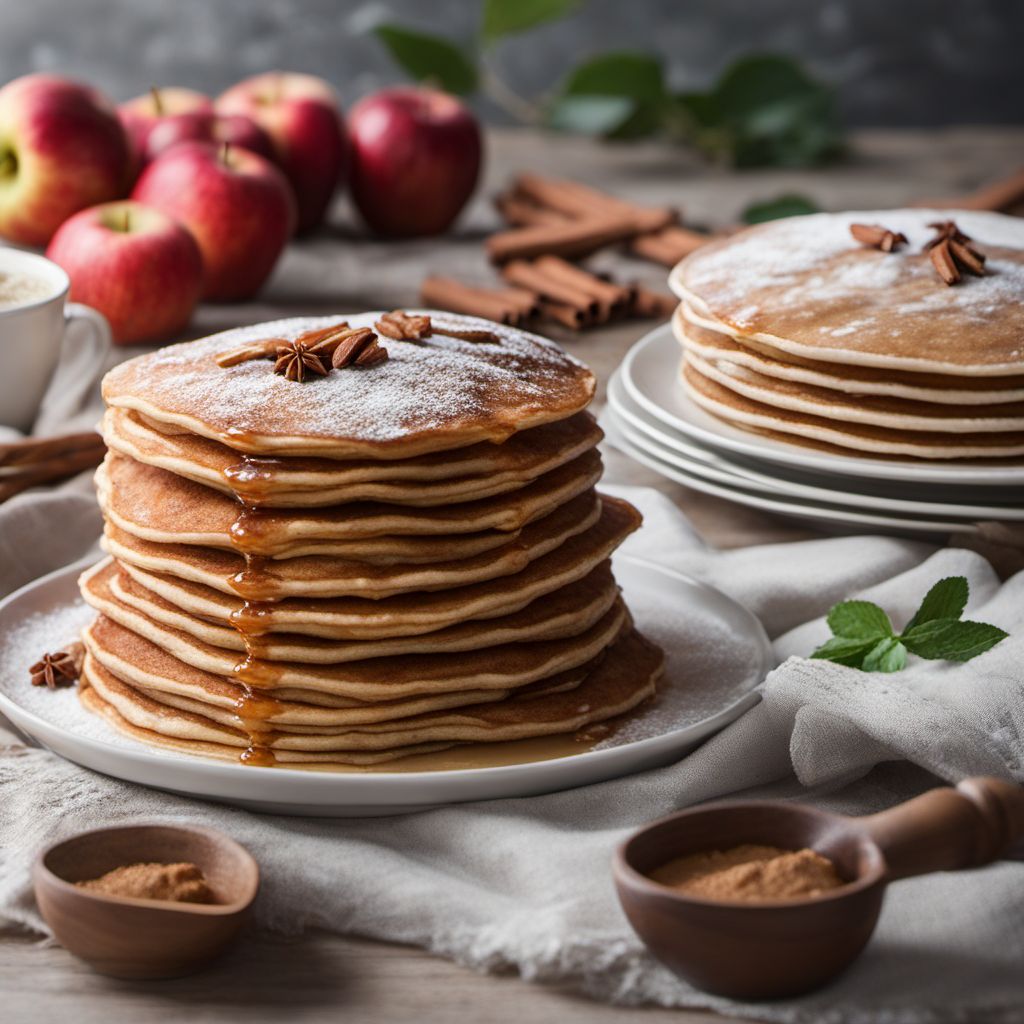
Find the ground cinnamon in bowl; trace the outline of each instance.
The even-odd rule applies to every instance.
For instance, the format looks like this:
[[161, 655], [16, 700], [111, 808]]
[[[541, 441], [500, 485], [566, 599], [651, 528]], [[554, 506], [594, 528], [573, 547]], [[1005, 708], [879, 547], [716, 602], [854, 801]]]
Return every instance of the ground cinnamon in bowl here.
[[116, 868], [97, 878], [75, 883], [78, 887], [107, 895], [163, 901], [202, 904], [212, 904], [218, 902], [201, 869], [193, 863], [136, 863]]
[[767, 845], [744, 844], [725, 850], [714, 850], [685, 856], [671, 860], [651, 873], [651, 878], [686, 895], [708, 900], [765, 902], [813, 897], [846, 884], [831, 861], [811, 849], [789, 850]]

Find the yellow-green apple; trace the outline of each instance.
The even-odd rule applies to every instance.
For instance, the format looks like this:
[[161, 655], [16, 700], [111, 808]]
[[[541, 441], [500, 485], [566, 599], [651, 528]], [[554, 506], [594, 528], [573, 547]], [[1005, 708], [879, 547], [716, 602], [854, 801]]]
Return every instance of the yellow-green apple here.
[[294, 228], [294, 201], [287, 180], [275, 165], [251, 151], [199, 142], [184, 142], [162, 153], [144, 170], [133, 190], [132, 199], [157, 207], [186, 226], [194, 236], [202, 253], [205, 277], [203, 298], [225, 301], [240, 300], [253, 296], [269, 277]]
[[125, 134], [112, 104], [90, 87], [50, 74], [33, 74], [16, 79], [0, 89], [0, 235], [21, 245], [44, 246], [62, 222], [79, 209], [122, 196], [129, 185], [129, 150]]
[[269, 134], [274, 144], [277, 160], [292, 185], [297, 201], [297, 230], [304, 231], [322, 223], [334, 192], [348, 175], [349, 147], [336, 94], [327, 82], [314, 76], [288, 72], [270, 72], [246, 79], [229, 89], [216, 100], [216, 109], [223, 114], [243, 114], [252, 118]]
[[183, 87], [172, 87], [160, 88], [154, 87], [148, 92], [124, 102], [118, 106], [118, 114], [128, 136], [134, 159], [135, 173], [139, 172], [148, 160], [148, 143], [151, 132], [167, 119], [195, 113], [212, 113], [213, 101], [203, 93]]
[[223, 115], [208, 111], [198, 111], [190, 113], [168, 116], [155, 125], [149, 133], [143, 155], [143, 164], [148, 163], [162, 152], [183, 141], [202, 141], [228, 145], [233, 148], [239, 146], [272, 160], [276, 159], [274, 146], [268, 134], [250, 118], [244, 115]]
[[395, 236], [433, 235], [443, 232], [451, 225], [473, 192], [479, 176], [482, 149], [480, 129], [474, 115], [453, 96], [430, 88], [396, 87], [382, 90], [360, 100], [349, 113], [348, 125], [352, 148], [351, 194], [356, 206], [369, 227], [379, 234]]
[[70, 298], [99, 310], [109, 321], [115, 342], [128, 344], [167, 339], [181, 331], [188, 323], [202, 291], [203, 265], [198, 245], [187, 229], [163, 212], [136, 202], [124, 200], [94, 206], [76, 213], [58, 229], [46, 251], [47, 257], [61, 266], [71, 279]]

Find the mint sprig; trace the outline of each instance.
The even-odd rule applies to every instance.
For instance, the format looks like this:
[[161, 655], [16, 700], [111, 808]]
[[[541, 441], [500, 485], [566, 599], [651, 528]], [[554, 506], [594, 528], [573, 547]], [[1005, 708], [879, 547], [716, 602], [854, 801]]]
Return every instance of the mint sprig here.
[[960, 619], [969, 598], [969, 585], [965, 576], [943, 578], [929, 590], [917, 611], [900, 634], [895, 633], [889, 618], [883, 609], [869, 601], [853, 600], [835, 604], [826, 618], [833, 636], [811, 654], [811, 658], [829, 660], [865, 671], [894, 672], [905, 667], [908, 652], [927, 659], [965, 662], [988, 650], [1009, 634], [992, 624]]

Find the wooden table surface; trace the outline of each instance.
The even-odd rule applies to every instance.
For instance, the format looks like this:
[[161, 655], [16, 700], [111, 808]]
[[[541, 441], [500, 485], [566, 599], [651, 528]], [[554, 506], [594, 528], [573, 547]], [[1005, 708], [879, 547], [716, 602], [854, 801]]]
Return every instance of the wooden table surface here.
[[[194, 325], [196, 334], [282, 316], [414, 305], [420, 279], [430, 271], [486, 282], [492, 277], [481, 255], [480, 240], [496, 223], [486, 198], [520, 168], [575, 177], [639, 201], [681, 204], [689, 221], [714, 226], [734, 222], [748, 203], [788, 193], [803, 193], [824, 209], [875, 209], [899, 205], [919, 197], [961, 193], [1024, 165], [1024, 130], [1016, 128], [959, 128], [936, 132], [869, 132], [855, 136], [849, 161], [817, 172], [782, 170], [737, 173], [710, 167], [683, 151], [653, 143], [607, 146], [574, 139], [508, 131], [492, 135], [485, 186], [457, 235], [445, 239], [383, 244], [364, 239], [341, 225], [291, 247], [272, 283], [256, 303], [202, 308]], [[426, 1024], [462, 1018], [485, 1024], [672, 1020], [676, 1024], [708, 1023], [709, 1014], [694, 1011], [615, 1008], [591, 1002], [555, 986], [528, 985], [510, 977], [483, 976], [417, 950], [317, 932], [293, 942], [262, 934], [248, 937], [224, 960], [202, 975], [170, 982], [130, 984], [100, 977], [59, 948], [42, 946], [33, 936], [0, 931], [0, 1021], [12, 1024], [110, 1024], [122, 1021], [179, 1022], [345, 1021], [349, 1024], [417, 1021]], [[655, 485], [675, 499], [710, 543], [725, 547], [814, 536], [806, 527], [695, 493], [662, 479], [612, 451], [607, 460], [612, 477]], [[647, 325], [633, 321], [574, 337], [550, 332], [605, 379]], [[596, 258], [595, 264], [659, 287], [665, 275], [660, 268], [608, 254]], [[343, 225], [348, 216], [342, 203], [336, 220]]]

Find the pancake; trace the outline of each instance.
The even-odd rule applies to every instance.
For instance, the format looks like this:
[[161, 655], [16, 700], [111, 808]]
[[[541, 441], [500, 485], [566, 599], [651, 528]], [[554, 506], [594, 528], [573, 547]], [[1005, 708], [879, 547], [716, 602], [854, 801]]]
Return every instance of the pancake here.
[[[757, 341], [784, 360], [793, 356], [851, 367], [872, 367], [966, 377], [1002, 377], [1024, 375], [1024, 344], [1021, 339], [1020, 310], [1024, 289], [1024, 223], [1018, 218], [984, 212], [914, 209], [812, 215], [771, 221], [701, 247], [675, 268], [669, 280], [674, 290], [696, 312], [737, 337]], [[967, 277], [953, 288], [944, 285], [923, 246], [935, 233], [928, 224], [953, 219], [988, 257], [984, 277]], [[858, 245], [849, 232], [850, 223], [878, 223], [907, 235], [909, 243], [895, 254]]]
[[[475, 690], [419, 695], [405, 699], [369, 703], [338, 698], [325, 705], [323, 693], [298, 689], [276, 691], [272, 697], [251, 694], [247, 689], [227, 678], [184, 664], [153, 643], [101, 615], [81, 635], [91, 658], [109, 673], [160, 701], [208, 715], [217, 721], [235, 726], [254, 725], [285, 731], [328, 731], [384, 723], [425, 713], [503, 699], [511, 695], [512, 690]], [[572, 689], [584, 679], [587, 665], [522, 688], [533, 693]]]
[[[518, 612], [535, 600], [586, 577], [612, 554], [621, 542], [640, 525], [640, 516], [629, 503], [603, 496], [601, 518], [594, 527], [571, 539], [510, 577], [443, 591], [401, 595], [376, 601], [364, 598], [287, 598], [259, 609], [259, 634], [293, 633], [329, 639], [358, 640], [418, 636], [471, 620], [498, 618]], [[209, 587], [168, 575], [146, 571], [124, 562], [121, 567], [133, 579], [168, 602], [199, 617], [229, 625], [244, 614], [242, 601]]]
[[501, 548], [471, 558], [428, 564], [400, 565], [379, 565], [327, 556], [304, 556], [249, 565], [243, 555], [188, 545], [160, 544], [140, 540], [108, 522], [101, 546], [120, 561], [151, 571], [165, 573], [203, 584], [226, 593], [261, 601], [276, 600], [289, 596], [316, 597], [358, 596], [379, 599], [410, 592], [442, 590], [512, 575], [565, 542], [595, 525], [601, 515], [601, 503], [594, 491], [588, 491], [523, 529], [517, 538]]
[[[390, 359], [372, 368], [340, 370], [300, 385], [272, 372], [271, 360], [253, 360], [222, 369], [215, 358], [251, 342], [271, 338], [293, 339], [305, 332], [337, 324], [342, 317], [284, 320], [235, 329], [201, 340], [174, 345], [120, 364], [104, 377], [103, 396], [108, 406], [136, 411], [146, 417], [256, 455], [322, 456], [343, 459], [401, 459], [506, 438], [519, 431], [564, 419], [584, 409], [594, 395], [595, 381], [590, 371], [544, 338], [483, 320], [431, 313], [438, 324], [494, 332], [500, 343], [479, 343], [438, 336], [423, 342], [385, 340]], [[380, 313], [344, 317], [353, 326], [372, 326]]]
[[861, 424], [901, 431], [928, 431], [952, 434], [996, 433], [1024, 433], [1024, 403], [1006, 403], [986, 406], [972, 405], [965, 406], [923, 402], [883, 396], [849, 396], [840, 391], [769, 377], [747, 367], [723, 359], [705, 360], [695, 352], [687, 351], [686, 363], [704, 377], [739, 395], [769, 407], [839, 421], [844, 424]]
[[1024, 401], [1024, 375], [1004, 377], [956, 377], [948, 375], [913, 373], [859, 366], [849, 367], [807, 359], [790, 354], [785, 359], [749, 337], [742, 341], [720, 329], [720, 325], [699, 316], [682, 303], [674, 315], [672, 322], [674, 333], [686, 351], [707, 361], [732, 363], [771, 378], [824, 388], [850, 395], [874, 395], [953, 405], [985, 405]]
[[[326, 736], [270, 733], [267, 744], [280, 764], [303, 760], [360, 764], [365, 756], [400, 757], [452, 742], [493, 742], [570, 732], [624, 713], [652, 695], [662, 667], [662, 653], [630, 629], [615, 643], [576, 689], [475, 706], [456, 716], [443, 712], [401, 720], [393, 730], [364, 730]], [[117, 728], [179, 750], [235, 759], [252, 743], [249, 732], [216, 722], [206, 716], [170, 707], [124, 683], [89, 657], [83, 671], [83, 698], [92, 709], [105, 715]], [[225, 751], [211, 751], [210, 746], [224, 746]]]
[[555, 591], [509, 616], [464, 623], [424, 635], [367, 641], [337, 641], [305, 636], [271, 633], [243, 638], [234, 626], [218, 624], [187, 613], [139, 584], [109, 559], [83, 574], [80, 587], [89, 591], [89, 603], [102, 612], [111, 598], [155, 621], [184, 632], [205, 643], [270, 661], [304, 661], [314, 663], [337, 663], [390, 655], [472, 650], [506, 643], [561, 638], [577, 635], [595, 624], [608, 611], [619, 592], [606, 566], [600, 566], [583, 579]]
[[1024, 432], [946, 434], [939, 432], [899, 430], [861, 424], [853, 424], [769, 406], [741, 395], [704, 376], [692, 365], [684, 364], [681, 376], [683, 387], [689, 397], [704, 410], [742, 428], [783, 436], [792, 443], [809, 442], [830, 444], [856, 454], [867, 453], [930, 459], [999, 458], [1024, 455]]
[[287, 458], [246, 455], [213, 440], [164, 427], [126, 410], [108, 409], [103, 420], [103, 433], [108, 445], [141, 461], [235, 493], [254, 504], [279, 492], [329, 489], [373, 482], [432, 482], [485, 476], [529, 481], [574, 458], [598, 444], [603, 434], [590, 413], [582, 412], [561, 421], [516, 433], [501, 443], [483, 442], [472, 446], [400, 460], [338, 460], [322, 458]]
[[[411, 557], [412, 562], [459, 558], [462, 543], [475, 543], [466, 537], [488, 531], [512, 534], [591, 488], [601, 475], [600, 454], [593, 450], [512, 493], [477, 501], [420, 509], [373, 503], [355, 503], [332, 509], [290, 510], [247, 509], [221, 493], [170, 473], [109, 452], [97, 479], [104, 515], [122, 530], [147, 541], [201, 545], [270, 556], [291, 557], [307, 554], [347, 554], [357, 548], [366, 560], [385, 563], [400, 560], [402, 550], [417, 551], [416, 545], [395, 545], [395, 538], [428, 539], [423, 554], [434, 553], [435, 557]], [[379, 539], [378, 545], [366, 545], [367, 539]]]

